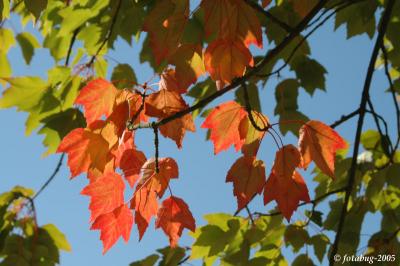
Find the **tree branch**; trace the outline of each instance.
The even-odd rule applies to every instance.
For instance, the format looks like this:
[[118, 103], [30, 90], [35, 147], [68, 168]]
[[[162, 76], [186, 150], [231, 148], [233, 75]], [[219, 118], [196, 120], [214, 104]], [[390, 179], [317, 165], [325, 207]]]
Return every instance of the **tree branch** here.
[[273, 15], [255, 2], [254, 2], [250, 0], [245, 0], [246, 4], [247, 4], [255, 10], [263, 15], [272, 22], [276, 24], [289, 33], [293, 31], [294, 29], [289, 25], [283, 21], [282, 21]]
[[248, 88], [245, 82], [242, 85], [244, 93], [245, 107], [246, 111], [248, 114], [249, 119], [252, 125], [256, 130], [261, 131], [263, 132], [268, 131], [269, 127], [270, 129], [271, 127], [267, 121], [266, 125], [263, 120], [264, 125], [262, 128], [257, 124], [254, 118], [252, 113], [252, 109], [248, 92]]
[[391, 157], [393, 157], [394, 154], [399, 146], [400, 142], [400, 108], [396, 98], [396, 94], [391, 76], [389, 72], [388, 61], [388, 54], [385, 46], [382, 42], [381, 49], [383, 54], [385, 70], [385, 74], [388, 80], [390, 87], [389, 87], [396, 110], [397, 129], [398, 135], [397, 140], [393, 149], [392, 153], [393, 153]]
[[63, 160], [65, 155], [65, 153], [63, 153], [60, 157], [55, 169], [54, 170], [53, 172], [47, 180], [40, 188], [37, 192], [32, 198], [32, 200], [36, 199], [43, 191], [51, 182], [56, 176], [60, 170], [62, 165]]
[[[315, 206], [321, 201], [327, 197], [334, 194], [346, 191], [347, 187], [344, 187], [342, 188], [330, 191], [325, 194], [318, 197], [313, 200], [307, 202], [303, 202], [297, 205], [297, 207], [300, 207], [306, 205], [311, 204]], [[281, 211], [278, 211], [270, 213], [264, 213], [256, 212], [253, 214], [260, 216], [272, 216], [281, 215], [282, 213]]]
[[340, 125], [350, 119], [359, 114], [359, 109], [356, 110], [346, 115], [342, 115], [341, 118], [330, 125], [331, 128], [334, 128]]
[[90, 67], [94, 62], [96, 58], [99, 54], [104, 46], [109, 40], [113, 32], [115, 24], [117, 20], [120, 9], [122, 4], [122, 0], [118, 0], [116, 10], [112, 19], [109, 30], [106, 36], [96, 52], [91, 58], [89, 62], [86, 65], [86, 67]]
[[331, 251], [329, 259], [329, 264], [333, 266], [335, 262], [334, 257], [337, 254], [340, 242], [345, 220], [347, 215], [347, 210], [350, 197], [353, 189], [356, 173], [358, 151], [359, 153], [360, 141], [361, 135], [364, 119], [366, 112], [366, 108], [369, 97], [369, 91], [375, 67], [376, 60], [378, 56], [379, 50], [383, 42], [384, 37], [394, 4], [396, 0], [390, 0], [387, 2], [387, 6], [382, 17], [381, 23], [379, 27], [379, 32], [372, 53], [364, 83], [360, 105], [359, 112], [360, 110], [357, 126], [353, 152], [351, 166], [350, 166], [348, 183], [347, 185], [344, 202], [341, 213], [337, 232]]
[[67, 66], [69, 65], [70, 58], [72, 51], [73, 46], [76, 40], [76, 38], [81, 28], [80, 27], [78, 28], [74, 31], [69, 45], [67, 54], [64, 65]]
[[[179, 118], [196, 110], [205, 106], [211, 102], [215, 99], [236, 88], [248, 80], [262, 70], [265, 65], [272, 60], [296, 38], [304, 29], [310, 21], [324, 6], [329, 0], [320, 0], [316, 5], [309, 13], [293, 30], [287, 37], [285, 37], [281, 43], [272, 49], [268, 51], [264, 58], [253, 68], [252, 68], [242, 77], [234, 79], [231, 84], [222, 89], [217, 91], [209, 96], [201, 100], [197, 103], [186, 109], [180, 111], [168, 117], [162, 119], [155, 123], [154, 125], [159, 126], [166, 124], [169, 122]], [[147, 123], [145, 124], [139, 124], [131, 129], [134, 130], [141, 128], [153, 128], [153, 123]]]

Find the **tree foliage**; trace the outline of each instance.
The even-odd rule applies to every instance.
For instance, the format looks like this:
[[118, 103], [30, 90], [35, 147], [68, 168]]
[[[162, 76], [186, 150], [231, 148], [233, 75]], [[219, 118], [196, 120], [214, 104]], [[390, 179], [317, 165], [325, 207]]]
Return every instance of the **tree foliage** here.
[[[0, 82], [5, 88], [0, 99], [0, 108], [13, 108], [27, 113], [26, 134], [36, 131], [43, 136], [43, 144], [48, 150], [45, 154], [62, 153], [59, 166], [46, 184], [35, 194], [29, 189], [17, 187], [0, 195], [0, 265], [53, 265], [59, 263], [59, 250], [71, 250], [64, 235], [53, 225], [40, 226], [37, 222], [34, 201], [57, 173], [66, 153], [72, 179], [84, 173], [89, 181], [80, 194], [90, 197], [91, 230], [99, 230], [104, 254], [121, 238], [128, 242], [132, 228], [137, 228], [140, 240], [154, 217], [156, 229], [160, 228], [168, 237], [170, 245], [131, 265], [180, 265], [190, 260], [201, 259], [204, 265], [288, 265], [283, 246], [289, 247], [296, 255], [292, 265], [334, 264], [334, 254], [359, 254], [361, 227], [367, 214], [381, 215], [381, 228], [370, 237], [364, 256], [383, 254], [400, 256], [400, 185], [398, 179], [400, 175], [400, 112], [398, 100], [400, 89], [400, 0], [278, 0], [274, 1], [236, 0], [135, 0], [88, 0], [80, 1], [62, 0], [18, 1], [0, 0]], [[318, 91], [328, 90], [325, 83], [327, 69], [312, 56], [308, 38], [332, 17], [336, 28], [345, 25], [348, 38], [365, 34], [372, 40], [373, 47], [359, 104], [354, 112], [344, 115], [331, 125], [318, 120], [317, 112], [311, 120], [299, 110], [298, 97], [301, 89], [312, 96]], [[233, 214], [218, 213], [205, 215], [206, 225], [197, 226], [189, 205], [173, 193], [172, 182], [179, 182], [179, 163], [171, 157], [159, 157], [160, 135], [175, 142], [178, 149], [182, 148], [186, 133], [206, 129], [216, 155], [233, 146], [239, 155], [226, 174], [226, 183], [233, 183], [233, 194], [237, 201], [237, 211]], [[47, 73], [47, 78], [34, 76], [13, 76], [8, 51], [15, 45], [20, 46], [23, 60], [29, 66], [37, 48], [47, 49], [55, 64]], [[134, 67], [120, 62], [111, 70], [109, 53], [121, 39], [131, 46], [144, 35], [140, 53], [141, 63], [148, 63], [154, 71], [154, 77], [139, 77], [149, 81], [139, 84]], [[387, 97], [393, 98], [396, 121], [389, 124], [398, 133], [390, 136], [386, 120], [375, 111], [373, 100], [369, 95], [374, 69], [383, 67], [388, 81]], [[261, 102], [267, 101], [259, 93], [272, 76], [279, 76], [285, 68], [293, 75], [281, 80], [275, 89], [276, 104], [274, 114], [280, 118], [273, 122], [261, 110]], [[271, 136], [276, 144], [276, 156], [270, 170], [258, 154], [260, 146], [266, 136]], [[155, 155], [146, 155], [135, 140], [138, 131], [151, 129]], [[358, 119], [354, 139], [345, 141], [335, 128], [354, 117]], [[8, 24], [10, 20], [37, 25], [37, 32], [17, 32]], [[262, 197], [265, 205], [263, 212], [251, 212], [249, 205], [255, 197]], [[179, 239], [186, 228], [194, 240], [190, 247], [179, 247]], [[233, 90], [235, 98], [211, 107], [210, 102]], [[376, 125], [376, 131], [362, 131], [366, 115], [371, 115]], [[312, 173], [313, 181], [303, 179], [302, 174], [310, 165], [315, 167]], [[285, 144], [284, 137], [289, 132], [297, 137], [297, 143]], [[304, 213], [306, 220], [294, 220], [292, 216], [295, 211]], [[321, 229], [316, 234], [309, 226], [316, 226]], [[201, 126], [196, 129], [196, 122], [203, 118]], [[384, 261], [389, 265], [396, 265], [396, 261]], [[298, 209], [306, 204], [311, 210]], [[134, 191], [126, 196], [128, 186]], [[315, 188], [313, 192], [309, 189], [311, 181]]]

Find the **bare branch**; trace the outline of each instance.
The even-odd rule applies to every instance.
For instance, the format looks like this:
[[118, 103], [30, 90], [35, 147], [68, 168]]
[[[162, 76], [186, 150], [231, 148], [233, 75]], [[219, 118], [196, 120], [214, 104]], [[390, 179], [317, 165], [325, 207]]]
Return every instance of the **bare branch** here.
[[382, 42], [381, 49], [383, 54], [385, 70], [385, 74], [388, 80], [390, 87], [389, 87], [396, 110], [397, 129], [398, 135], [397, 140], [393, 149], [392, 153], [393, 153], [391, 157], [393, 157], [394, 154], [399, 146], [400, 142], [400, 109], [399, 104], [396, 98], [396, 94], [391, 76], [389, 72], [388, 61], [388, 55], [387, 50], [384, 44]]
[[108, 31], [106, 36], [96, 52], [91, 58], [89, 62], [86, 65], [86, 67], [90, 67], [94, 62], [96, 58], [99, 54], [104, 46], [109, 40], [112, 35], [116, 21], [117, 21], [118, 15], [122, 4], [122, 0], [118, 0], [117, 6], [111, 22], [110, 27]]
[[32, 200], [36, 199], [43, 191], [51, 182], [56, 176], [60, 170], [62, 165], [63, 160], [65, 156], [65, 153], [63, 153], [60, 157], [55, 169], [54, 170], [53, 172], [47, 180], [41, 187], [37, 192], [32, 198]]
[[369, 97], [369, 91], [375, 67], [376, 60], [378, 56], [380, 47], [383, 43], [384, 36], [387, 28], [395, 1], [396, 0], [388, 0], [386, 8], [382, 16], [381, 25], [380, 23], [378, 36], [375, 43], [370, 60], [364, 84], [359, 110], [360, 111], [357, 126], [351, 165], [350, 168], [348, 182], [346, 190], [344, 202], [341, 213], [336, 236], [330, 253], [329, 262], [331, 266], [335, 264], [334, 256], [337, 254], [347, 213], [348, 205], [353, 188], [355, 180], [357, 165], [357, 158], [359, 150], [362, 130], [366, 112], [366, 108]]
[[346, 115], [342, 115], [341, 118], [330, 125], [331, 128], [334, 128], [340, 125], [350, 119], [359, 114], [359, 109], [356, 110]]
[[263, 15], [268, 19], [279, 26], [287, 32], [292, 32], [294, 29], [289, 25], [283, 21], [282, 21], [273, 15], [255, 2], [249, 0], [245, 0], [246, 3], [255, 10]]

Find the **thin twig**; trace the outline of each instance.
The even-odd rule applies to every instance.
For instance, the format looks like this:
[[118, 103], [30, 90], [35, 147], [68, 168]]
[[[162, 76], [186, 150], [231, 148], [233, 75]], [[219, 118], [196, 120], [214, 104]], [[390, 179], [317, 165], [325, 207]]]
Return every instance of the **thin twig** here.
[[159, 173], [159, 139], [158, 130], [158, 126], [153, 122], [154, 139], [155, 151], [155, 169], [156, 173]]
[[287, 67], [290, 62], [296, 54], [306, 40], [317, 30], [321, 27], [332, 17], [339, 11], [351, 5], [346, 5], [344, 6], [338, 7], [338, 8], [326, 17], [311, 30], [303, 37], [301, 39], [294, 48], [283, 64], [277, 69], [274, 71], [265, 75], [257, 75], [260, 77], [267, 77], [275, 75], [279, 75], [282, 70]]
[[36, 199], [43, 191], [51, 182], [56, 176], [60, 170], [62, 165], [63, 160], [65, 155], [65, 153], [63, 153], [60, 157], [55, 169], [54, 170], [53, 172], [47, 180], [41, 187], [37, 192], [32, 198], [32, 200]]
[[255, 10], [262, 14], [263, 15], [272, 22], [276, 24], [286, 31], [288, 33], [293, 31], [294, 29], [289, 25], [283, 21], [282, 21], [273, 15], [255, 2], [249, 0], [245, 0], [246, 3]]
[[[284, 38], [282, 42], [272, 49], [268, 51], [264, 57], [255, 67], [250, 69], [245, 75], [239, 78], [234, 79], [231, 84], [220, 90], [219, 90], [188, 108], [180, 111], [168, 117], [162, 119], [155, 123], [155, 125], [160, 126], [166, 124], [170, 122], [205, 106], [215, 99], [236, 88], [254, 76], [259, 72], [272, 60], [294, 40], [303, 30], [307, 25], [312, 18], [321, 10], [328, 1], [329, 0], [320, 0], [316, 5], [309, 13], [293, 30], [288, 36]], [[153, 128], [152, 123], [137, 124], [133, 129], [134, 130], [141, 128]]]
[[[367, 101], [367, 104], [370, 109], [371, 110], [366, 110], [366, 112], [371, 114], [373, 118], [380, 136], [381, 136], [381, 139], [384, 139], [385, 135], [383, 132], [379, 122], [380, 119], [382, 121], [385, 127], [386, 131], [386, 136], [388, 136], [388, 129], [387, 124], [383, 117], [376, 113], [374, 106], [371, 99], [370, 100], [370, 96]], [[391, 150], [393, 147], [393, 146], [390, 140], [391, 139], [388, 139], [390, 148]], [[387, 154], [388, 157], [390, 157], [390, 154]], [[390, 153], [391, 153], [391, 151], [387, 151]]]
[[[303, 202], [297, 205], [297, 207], [300, 207], [305, 205], [312, 204], [316, 206], [318, 203], [327, 197], [334, 194], [340, 193], [345, 191], [347, 187], [344, 187], [342, 188], [330, 191], [312, 200], [307, 202]], [[278, 211], [270, 213], [264, 213], [256, 212], [253, 214], [260, 216], [272, 216], [281, 215], [282, 213], [281, 211]]]
[[398, 133], [397, 140], [393, 148], [392, 154], [392, 158], [394, 154], [399, 146], [400, 142], [400, 109], [399, 104], [396, 98], [396, 93], [395, 91], [393, 82], [389, 71], [388, 62], [388, 54], [385, 46], [382, 42], [381, 49], [383, 54], [385, 70], [385, 74], [388, 80], [390, 87], [389, 87], [396, 110], [397, 130]]
[[81, 28], [80, 27], [76, 29], [73, 33], [68, 49], [67, 55], [65, 60], [65, 64], [63, 65], [68, 66], [69, 64], [70, 58], [72, 51], [73, 46], [76, 40], [76, 38]]
[[368, 98], [369, 98], [369, 91], [375, 67], [376, 60], [378, 56], [380, 47], [381, 47], [394, 4], [396, 0], [388, 0], [386, 9], [383, 14], [376, 41], [374, 46], [366, 75], [359, 109], [360, 111], [358, 120], [351, 165], [349, 172], [349, 177], [345, 195], [344, 204], [343, 204], [335, 238], [329, 258], [329, 265], [332, 266], [335, 264], [335, 255], [337, 254], [347, 213], [348, 205], [355, 181], [357, 165], [357, 158], [359, 150], [361, 136]]
[[254, 222], [253, 216], [247, 204], [245, 207], [245, 208], [249, 216], [250, 220], [253, 226], [255, 224], [255, 220]]
[[89, 62], [86, 65], [88, 68], [93, 64], [96, 58], [99, 54], [104, 46], [109, 40], [112, 35], [116, 21], [117, 21], [118, 15], [122, 4], [122, 0], [119, 0], [117, 4], [116, 10], [112, 18], [112, 19], [109, 30], [106, 36], [96, 52], [91, 58]]
[[356, 110], [346, 115], [342, 115], [341, 118], [330, 125], [331, 128], [334, 128], [340, 125], [350, 119], [359, 114], [359, 109]]
[[250, 100], [248, 92], [248, 88], [245, 82], [242, 85], [242, 86], [244, 93], [245, 107], [250, 121], [253, 127], [257, 130], [262, 132], [269, 131], [267, 130], [271, 127], [268, 122], [262, 127], [259, 126], [255, 120], [252, 112], [252, 108], [250, 102]]

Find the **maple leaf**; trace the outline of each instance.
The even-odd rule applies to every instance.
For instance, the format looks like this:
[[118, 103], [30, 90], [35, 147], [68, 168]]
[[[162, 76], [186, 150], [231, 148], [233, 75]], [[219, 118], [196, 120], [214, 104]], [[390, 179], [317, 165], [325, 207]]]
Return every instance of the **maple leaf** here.
[[78, 96], [75, 101], [75, 104], [83, 105], [85, 110], [84, 111], [84, 115], [86, 119], [88, 125], [89, 125], [96, 120], [101, 118], [103, 115], [107, 118], [111, 114], [113, 110], [116, 97], [117, 97], [118, 91], [113, 84], [101, 78], [99, 78], [89, 82], [80, 92]]
[[204, 9], [205, 15], [205, 28], [206, 36], [210, 36], [214, 34], [220, 39], [231, 40], [238, 40], [245, 44], [247, 47], [252, 43], [262, 48], [262, 32], [260, 23], [258, 19], [254, 14], [254, 10], [244, 1], [240, 0], [203, 0], [200, 6]]
[[266, 179], [265, 172], [265, 166], [262, 160], [258, 160], [254, 157], [247, 157], [243, 156], [236, 161], [229, 170], [226, 178], [226, 182], [232, 182], [234, 187], [233, 193], [237, 198], [238, 206], [238, 210], [244, 208], [256, 194], [261, 194], [265, 184]]
[[327, 175], [334, 178], [334, 168], [336, 151], [339, 149], [343, 149], [347, 147], [346, 143], [343, 139], [337, 132], [327, 125], [318, 121], [312, 120], [301, 126], [299, 133], [299, 145], [302, 158], [302, 167], [306, 169], [311, 162], [313, 160], [320, 170]]
[[307, 15], [318, 2], [318, 0], [291, 0], [289, 1], [292, 5], [295, 12], [299, 14], [300, 17], [303, 18]]
[[68, 166], [69, 166], [72, 178], [84, 172], [87, 172], [89, 168], [95, 168], [103, 171], [108, 161], [110, 161], [111, 157], [109, 153], [109, 143], [99, 134], [91, 132], [90, 129], [77, 128], [64, 137], [57, 150], [58, 153], [63, 152], [68, 153]]
[[178, 177], [178, 167], [176, 162], [171, 158], [159, 158], [159, 170], [157, 174], [156, 169], [156, 163], [154, 158], [150, 158], [142, 167], [141, 178], [137, 186], [133, 197], [131, 201], [131, 208], [135, 210], [135, 223], [137, 224], [139, 232], [139, 238], [141, 239], [148, 226], [151, 218], [157, 214], [158, 206], [157, 197], [161, 198], [163, 195], [169, 184], [169, 180]]
[[285, 218], [289, 221], [294, 211], [297, 209], [299, 201], [304, 201], [308, 202], [310, 200], [307, 187], [301, 175], [295, 170], [301, 163], [301, 156], [297, 148], [292, 145], [286, 145], [277, 151], [275, 161], [270, 175], [265, 185], [264, 192], [264, 205], [273, 200], [277, 202], [279, 210], [280, 210]]
[[188, 205], [181, 199], [177, 197], [172, 196], [163, 201], [162, 205], [158, 211], [157, 218], [156, 223], [155, 221], [156, 228], [161, 228], [169, 238], [171, 248], [172, 247], [176, 247], [179, 239], [182, 234], [184, 227], [194, 232], [196, 227], [194, 218], [192, 214], [189, 209]]
[[146, 158], [143, 152], [139, 151], [135, 149], [127, 149], [129, 150], [125, 150], [121, 157], [119, 164], [119, 166], [122, 170], [124, 174], [125, 179], [126, 179], [131, 187], [133, 187], [139, 178], [140, 177], [139, 175], [141, 171], [142, 167], [146, 161]]
[[170, 64], [175, 65], [175, 78], [180, 88], [185, 88], [185, 92], [188, 87], [196, 82], [199, 77], [205, 73], [205, 68], [203, 60], [203, 54], [201, 45], [185, 44], [181, 44], [178, 48], [174, 54], [170, 57], [169, 62]]
[[162, 89], [157, 92], [152, 94], [146, 98], [145, 109], [145, 114], [152, 117], [163, 118], [171, 115], [183, 109], [187, 108], [187, 105], [183, 99], [180, 94], [175, 91], [165, 90], [167, 89]]
[[223, 83], [231, 84], [230, 83], [234, 77], [242, 77], [247, 66], [253, 66], [254, 64], [252, 56], [248, 48], [240, 41], [235, 41], [219, 39], [211, 43], [207, 48], [205, 52], [204, 58], [205, 66], [207, 70], [210, 74], [213, 80], [217, 80]]
[[183, 87], [179, 82], [176, 76], [175, 70], [173, 69], [168, 68], [160, 75], [160, 79], [159, 86], [160, 90], [166, 89], [164, 90], [174, 91], [180, 94], [188, 92], [187, 91], [187, 87]]
[[233, 144], [237, 152], [242, 146], [247, 133], [239, 131], [244, 128], [239, 127], [242, 119], [247, 119], [247, 114], [243, 107], [237, 103], [233, 101], [229, 101], [214, 108], [204, 121], [201, 127], [210, 129], [211, 133], [210, 138], [214, 144], [214, 153], [216, 154], [223, 150], [227, 149]]
[[91, 227], [91, 230], [101, 230], [100, 237], [103, 243], [103, 254], [107, 252], [115, 243], [121, 235], [126, 242], [128, 241], [133, 223], [133, 216], [131, 211], [125, 203], [112, 211], [108, 213], [100, 215], [94, 222]]
[[[136, 190], [134, 195], [131, 201], [131, 208], [135, 210], [135, 222], [138, 228], [139, 234], [139, 240], [141, 240], [149, 224], [152, 217], [156, 215], [158, 210], [158, 205], [157, 194], [154, 189], [153, 191], [150, 185], [138, 184], [139, 189]], [[148, 182], [151, 184], [154, 184], [152, 182]]]
[[[247, 119], [243, 119], [240, 124], [240, 133], [248, 132], [245, 136], [245, 140], [242, 147], [242, 153], [246, 156], [250, 157], [252, 156], [256, 156], [260, 146], [261, 142], [265, 135], [266, 131], [260, 131], [255, 128], [251, 122], [249, 118]], [[263, 128], [267, 127], [269, 124], [269, 118], [260, 113], [256, 111], [252, 111], [252, 115], [255, 123], [258, 127]]]
[[171, 138], [171, 139], [175, 141], [179, 149], [181, 149], [182, 145], [183, 139], [187, 130], [193, 132], [195, 132], [195, 124], [194, 124], [192, 115], [188, 114], [181, 117], [179, 118], [169, 122], [159, 127], [160, 131], [161, 134], [165, 137]]
[[156, 63], [159, 64], [173, 54], [180, 42], [189, 14], [189, 0], [163, 0], [157, 2], [155, 6], [146, 17], [143, 27], [143, 30], [149, 33], [151, 47], [155, 57]]
[[93, 221], [102, 214], [108, 213], [112, 211], [124, 203], [124, 193], [125, 185], [120, 175], [114, 172], [109, 172], [97, 178], [93, 181], [81, 191], [81, 194], [86, 195], [91, 197], [89, 208], [91, 211], [91, 216], [90, 220]]

